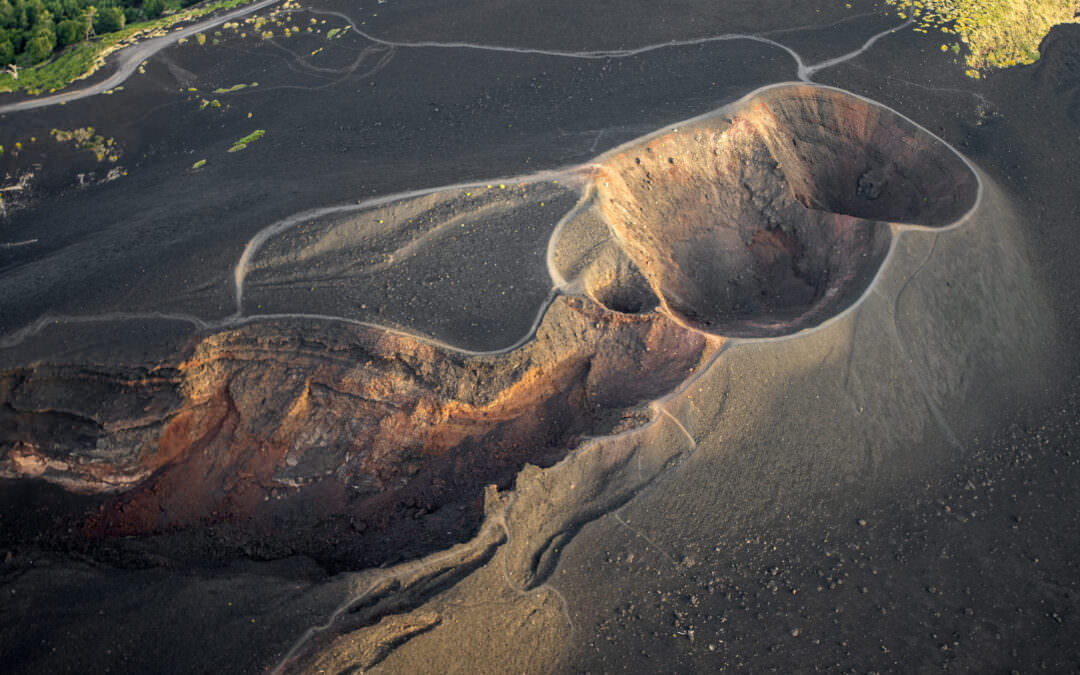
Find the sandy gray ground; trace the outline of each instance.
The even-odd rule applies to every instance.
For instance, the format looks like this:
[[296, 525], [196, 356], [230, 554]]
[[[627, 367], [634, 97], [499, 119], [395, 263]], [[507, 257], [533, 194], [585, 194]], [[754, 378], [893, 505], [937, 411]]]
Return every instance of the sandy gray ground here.
[[[483, 585], [484, 571], [505, 579], [516, 538], [479, 572], [415, 611], [436, 613], [441, 622], [379, 657], [387, 671], [556, 670], [560, 672], [827, 671], [1063, 672], [1077, 667], [1076, 508], [1077, 314], [1078, 190], [1077, 31], [1058, 30], [1042, 63], [970, 82], [938, 47], [938, 38], [901, 31], [859, 58], [816, 77], [894, 107], [957, 147], [984, 170], [1016, 213], [1016, 234], [1033, 259], [1028, 278], [1049, 306], [1041, 325], [1008, 324], [1011, 343], [1027, 345], [1002, 362], [970, 342], [948, 347], [972, 359], [942, 365], [964, 383], [942, 396], [949, 433], [926, 410], [878, 405], [867, 423], [830, 396], [836, 376], [826, 343], [778, 358], [771, 370], [750, 357], [723, 385], [737, 393], [728, 412], [692, 428], [699, 450], [621, 507], [586, 523], [557, 549], [546, 585], [524, 593]], [[304, 69], [300, 58], [270, 44], [223, 42], [219, 50], [163, 52], [124, 92], [26, 116], [4, 115], [2, 143], [87, 124], [125, 141], [127, 177], [79, 191], [73, 187], [75, 171], [104, 173], [93, 161], [50, 145], [9, 161], [44, 160], [28, 204], [2, 221], [3, 241], [39, 243], [2, 250], [1, 328], [8, 334], [41, 315], [128, 311], [194, 312], [216, 319], [233, 311], [230, 270], [248, 238], [268, 224], [301, 210], [409, 189], [520, 173], [589, 159], [608, 147], [717, 106], [759, 85], [794, 78], [794, 63], [782, 50], [741, 42], [671, 48], [624, 59], [576, 60], [549, 56], [401, 48], [375, 73], [347, 69], [365, 45], [358, 38], [337, 56], [340, 80]], [[5, 544], [4, 592], [10, 599], [0, 632], [6, 659], [17, 671], [260, 672], [280, 658], [306, 627], [321, 623], [342, 600], [348, 580], [327, 578], [305, 561], [253, 562], [216, 570], [117, 570], [97, 560], [79, 562], [33, 538]], [[450, 9], [391, 2], [361, 14], [383, 38], [539, 45], [555, 49], [610, 49], [723, 32], [785, 28], [843, 18], [842, 10], [801, 7], [604, 7], [544, 9], [577, 17], [567, 28], [527, 18], [535, 4], [471, 3]], [[951, 305], [958, 296], [994, 305], [1007, 268], [975, 269], [948, 260], [979, 262], [966, 248], [990, 245], [977, 238], [941, 249], [940, 283], [932, 295], [937, 328], [958, 336], [985, 308]], [[850, 50], [890, 21], [864, 16], [837, 29], [777, 35], [811, 61]], [[254, 79], [261, 85], [219, 112], [189, 99], [189, 84], [203, 91]], [[84, 333], [44, 335], [22, 349], [77, 355], [88, 350]], [[239, 154], [223, 150], [257, 125], [267, 137]], [[50, 498], [4, 486], [26, 518], [26, 501]], [[651, 444], [676, 449], [686, 440], [669, 428]], [[501, 319], [527, 327], [536, 308], [531, 305]], [[110, 353], [115, 333], [100, 330], [94, 353]], [[881, 371], [882, 378], [911, 375], [911, 364], [895, 363]], [[867, 447], [849, 440], [859, 433], [889, 441]], [[1050, 359], [1049, 369], [1027, 368], [1033, 353]], [[164, 343], [184, 338], [155, 327]], [[206, 155], [206, 171], [188, 169]], [[851, 15], [876, 9], [856, 3]], [[14, 362], [37, 356], [15, 350]]]

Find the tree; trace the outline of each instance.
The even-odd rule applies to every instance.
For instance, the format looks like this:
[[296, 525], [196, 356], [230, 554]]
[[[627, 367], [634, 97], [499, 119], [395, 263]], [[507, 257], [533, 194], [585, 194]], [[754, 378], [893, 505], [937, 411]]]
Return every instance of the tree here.
[[43, 38], [47, 43], [51, 52], [56, 47], [57, 39], [55, 24], [50, 20], [40, 23], [33, 29], [33, 38]]
[[85, 18], [87, 22], [87, 39], [92, 36], [95, 36], [94, 23], [97, 10], [94, 5], [89, 5], [86, 9]]
[[58, 42], [61, 46], [65, 46], [79, 42], [85, 39], [86, 35], [86, 30], [85, 21], [81, 20], [69, 20], [62, 21], [57, 25], [56, 34]]
[[159, 17], [165, 9], [165, 5], [164, 0], [145, 0], [143, 4], [143, 10], [147, 19], [153, 19]]
[[10, 39], [0, 40], [0, 65], [6, 65], [14, 61], [14, 49]]
[[16, 12], [14, 7], [9, 0], [0, 0], [0, 28], [7, 27], [15, 24], [16, 20]]
[[93, 25], [95, 33], [100, 34], [108, 33], [117, 31], [123, 28], [125, 24], [125, 18], [122, 9], [115, 7], [106, 7], [98, 10], [95, 15]]
[[39, 34], [27, 42], [25, 50], [31, 64], [38, 63], [47, 59], [50, 57], [53, 49], [53, 44], [46, 36]]

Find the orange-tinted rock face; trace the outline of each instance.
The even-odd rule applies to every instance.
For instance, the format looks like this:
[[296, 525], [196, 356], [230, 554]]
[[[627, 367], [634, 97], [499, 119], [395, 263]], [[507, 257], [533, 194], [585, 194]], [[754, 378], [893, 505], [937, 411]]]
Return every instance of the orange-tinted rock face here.
[[[676, 388], [718, 345], [656, 314], [633, 316], [612, 313], [583, 300], [562, 300], [552, 307], [535, 342], [507, 355], [464, 357], [402, 335], [375, 329], [322, 324], [317, 332], [297, 324], [257, 323], [206, 337], [166, 378], [72, 369], [11, 374], [0, 392], [12, 418], [1, 439], [5, 474], [43, 477], [84, 492], [113, 492], [84, 521], [83, 532], [93, 537], [181, 532], [210, 525], [244, 542], [247, 550], [275, 556], [300, 551], [341, 566], [378, 564], [396, 553], [417, 552], [465, 538], [478, 520], [481, 489], [488, 483], [508, 484], [524, 463], [551, 464], [586, 437], [639, 422], [630, 409]], [[61, 442], [55, 409], [71, 403], [85, 409], [68, 415], [82, 425], [84, 453], [68, 451], [51, 460], [47, 444]], [[116, 421], [142, 416], [138, 436], [123, 435]], [[20, 401], [49, 397], [53, 400], [34, 410], [21, 410]], [[86, 412], [118, 389], [127, 392], [102, 409]], [[168, 404], [149, 412], [146, 401], [168, 400]]]
[[936, 226], [951, 224], [973, 206], [978, 188], [974, 174], [955, 153], [902, 118], [869, 102], [832, 90], [807, 86], [790, 86], [769, 90], [731, 111], [730, 116], [704, 119], [618, 152], [598, 165], [596, 179], [601, 208], [626, 251], [646, 276], [667, 310], [690, 326], [729, 336], [760, 337], [785, 334], [817, 324], [848, 307], [872, 280], [887, 253], [891, 236], [888, 222]]

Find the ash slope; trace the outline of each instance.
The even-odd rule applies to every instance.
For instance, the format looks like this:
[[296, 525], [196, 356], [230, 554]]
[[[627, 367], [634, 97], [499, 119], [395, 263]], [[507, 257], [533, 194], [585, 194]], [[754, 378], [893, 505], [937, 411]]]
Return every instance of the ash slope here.
[[[422, 643], [418, 641], [415, 648], [421, 651], [418, 653], [423, 654], [425, 649], [430, 649], [432, 644], [439, 644], [446, 645], [447, 636], [453, 634], [451, 627], [453, 625], [452, 616], [453, 612], [445, 607], [440, 615], [443, 618], [437, 623], [436, 627], [431, 629], [420, 637], [430, 640], [434, 640], [437, 642], [433, 642]], [[1003, 364], [1007, 368], [1010, 358], [1008, 355], [1002, 356], [1001, 351], [1001, 341], [1007, 341], [1013, 338], [1013, 333], [1008, 333], [1009, 337], [999, 338], [982, 336], [987, 340], [983, 342], [976, 341], [976, 344], [982, 346], [977, 349], [974, 345], [971, 349], [977, 353], [981, 347], [986, 347], [985, 358], [989, 359], [998, 358], [1000, 362], [994, 362], [995, 367]], [[917, 251], [917, 256], [911, 251], [904, 252], [901, 248], [896, 251], [896, 260], [902, 261], [910, 255], [921, 258], [925, 261], [924, 263], [929, 269], [933, 269], [937, 262], [931, 263], [930, 261], [942, 260], [939, 253], [932, 247], [929, 251], [923, 250]], [[673, 422], [667, 422], [665, 423], [673, 426], [665, 431], [662, 439], [653, 438], [653, 441], [667, 443], [675, 447], [681, 447], [688, 441], [684, 440], [679, 440], [681, 437], [681, 433], [678, 428]], [[963, 348], [953, 344], [947, 349], [943, 349], [941, 353], [932, 351], [931, 356], [936, 356], [941, 358], [948, 366], [950, 355], [954, 355], [958, 351], [963, 352]], [[916, 301], [909, 300], [913, 297], [920, 300], [926, 296], [919, 294], [914, 294], [913, 290], [904, 291], [902, 288], [897, 299], [902, 295], [906, 298], [903, 303], [897, 302], [895, 306], [899, 307], [902, 305], [907, 306], [907, 302], [915, 302], [916, 306], [920, 303]], [[947, 403], [956, 392], [952, 391], [946, 390], [943, 396], [936, 396], [932, 399], [939, 408], [939, 412], [941, 412], [943, 401]], [[616, 304], [622, 309], [635, 311], [641, 307], [648, 307], [648, 302], [642, 303], [632, 302], [628, 303], [620, 301]], [[971, 297], [971, 293], [977, 296], [979, 292], [985, 291], [990, 287], [985, 280], [979, 282], [977, 289], [967, 288], [965, 297]], [[1032, 312], [1035, 316], [1025, 318], [1032, 319], [1030, 326], [1039, 327], [1041, 319], [1038, 315], [1038, 310], [1039, 304], [1037, 300], [1031, 306]], [[929, 379], [921, 370], [917, 375], [925, 382], [931, 381], [940, 374], [947, 371], [947, 369], [944, 371], [939, 369], [931, 371]], [[997, 243], [1001, 245], [1004, 251], [1008, 247], [1015, 247], [1017, 242], [1010, 240], [1006, 237], [1005, 239], [997, 238]], [[746, 369], [747, 377], [758, 377], [761, 371], [757, 366], [763, 365], [759, 362], [752, 368]], [[422, 617], [411, 625], [420, 626], [433, 626], [430, 617], [426, 618]], [[925, 427], [917, 425], [913, 422], [911, 427], [905, 425], [904, 430], [909, 430], [913, 438], [918, 436], [917, 431], [910, 431], [912, 429], [925, 429]], [[1006, 297], [1021, 295], [1027, 291], [1013, 289], [1001, 294]], [[878, 365], [879, 370], [875, 372], [886, 374], [890, 372], [896, 372], [890, 370], [890, 367], [883, 362]], [[958, 247], [964, 255], [971, 254], [967, 247], [973, 242], [965, 241]], [[537, 475], [532, 472], [527, 472], [527, 475], [522, 479], [523, 484], [533, 484], [538, 485], [541, 483], [530, 483], [529, 481]], [[681, 420], [679, 424], [684, 428], [694, 430], [696, 428], [680, 415]], [[1023, 273], [1023, 266], [1015, 267], [1020, 264], [1014, 261], [1009, 264], [999, 269], [1019, 269]], [[914, 417], [924, 423], [927, 419], [926, 415], [927, 409], [921, 409], [922, 415], [917, 415]], [[519, 543], [528, 541], [528, 537], [522, 536], [516, 536], [510, 540]], [[897, 433], [896, 431], [890, 432], [887, 429], [888, 425], [884, 424], [886, 428], [884, 431], [881, 426], [875, 428], [886, 436], [889, 436], [890, 433]], [[550, 600], [555, 596], [550, 595], [550, 590], [542, 586], [538, 593], [547, 593], [546, 597]], [[976, 323], [981, 322], [986, 325], [987, 321], [984, 314], [980, 314], [979, 318], [973, 319]], [[905, 282], [904, 287], [910, 289], [917, 289], [920, 285], [913, 281], [910, 285]], [[461, 587], [470, 589], [476, 593], [476, 584], [469, 585], [468, 583], [463, 583]], [[970, 362], [976, 366], [976, 370], [981, 361], [982, 356], [977, 356]], [[956, 283], [960, 276], [951, 276], [946, 279], [946, 283]], [[639, 297], [647, 297], [647, 294], [643, 295], [636, 291], [628, 296], [632, 299]], [[869, 365], [864, 365], [864, 373], [874, 373], [873, 366]], [[781, 362], [792, 359], [790, 355], [782, 357], [776, 357], [776, 361]], [[554, 479], [550, 479], [552, 483], [544, 483], [545, 485], [556, 486], [560, 484], [558, 480]], [[625, 269], [632, 270], [632, 266], [623, 261], [619, 263]], [[949, 315], [950, 309], [939, 307], [933, 311], [942, 311]], [[903, 364], [892, 363], [893, 368], [900, 370], [904, 368]], [[867, 381], [873, 379], [873, 374], [862, 377], [860, 381]], [[985, 253], [985, 251], [977, 246], [972, 246], [971, 249]], [[616, 522], [611, 529], [618, 529], [623, 526]], [[881, 412], [879, 407], [879, 419], [884, 419], [885, 413]], [[460, 647], [463, 642], [456, 642], [459, 650], [456, 654], [460, 654]], [[403, 653], [399, 658], [409, 658], [408, 653]], [[879, 446], [886, 449], [889, 447], [888, 443], [884, 443]], [[641, 283], [635, 282], [635, 288], [641, 289]], [[1007, 325], [1011, 325], [1007, 318], [1002, 321]], [[635, 527], [639, 524], [636, 519], [632, 519]], [[908, 278], [909, 279], [916, 277], [913, 271]], [[784, 447], [781, 437], [778, 447]], [[615, 295], [622, 294], [625, 298], [627, 294], [621, 291]], [[872, 383], [865, 382], [865, 386], [872, 387]], [[922, 270], [924, 268], [916, 266], [914, 269]], [[791, 426], [785, 425], [784, 429], [791, 429]], [[559, 610], [555, 609], [555, 615], [559, 615]], [[964, 383], [964, 387], [970, 386], [970, 383]], [[933, 363], [933, 360], [924, 362], [928, 364]], [[1022, 356], [1014, 355], [1015, 358], [1023, 358]], [[546, 602], [545, 606], [551, 605], [551, 602]], [[962, 335], [964, 330], [957, 329]], [[776, 385], [776, 380], [773, 380], [771, 384]], [[737, 474], [734, 468], [732, 468], [732, 473]], [[528, 544], [523, 544], [524, 548], [528, 548]], [[529, 635], [527, 629], [523, 635]], [[962, 342], [965, 339], [962, 337], [958, 339]], [[594, 509], [592, 512], [594, 516], [597, 511]], [[672, 418], [665, 416], [664, 419], [667, 420]], [[844, 341], [838, 341], [837, 344], [842, 344]], [[903, 433], [909, 433], [905, 431], [899, 435], [903, 437]], [[578, 614], [574, 614], [574, 618], [578, 618]], [[410, 636], [414, 633], [406, 631]], [[782, 462], [782, 457], [776, 461]], [[696, 430], [692, 435], [697, 436]], [[943, 380], [950, 380], [946, 376]], [[996, 372], [1004, 372], [1004, 370], [999, 370]], [[930, 411], [931, 416], [933, 416], [933, 411]], [[999, 202], [998, 207], [1003, 206]], [[1023, 274], [1021, 272], [1020, 277], [1023, 278]], [[1002, 310], [1004, 316], [1006, 310]], [[693, 396], [698, 397], [697, 392]], [[642, 464], [638, 462], [638, 468]], [[486, 618], [490, 621], [490, 615]], [[907, 270], [911, 272], [912, 267]], [[758, 373], [758, 375], [751, 375], [754, 373]], [[646, 530], [646, 536], [648, 536], [648, 531]], [[918, 399], [918, 395], [913, 398]], [[521, 534], [520, 529], [517, 534]], [[658, 428], [654, 425], [653, 429]], [[631, 462], [630, 467], [634, 466]], [[474, 622], [473, 626], [478, 625]], [[835, 322], [839, 324], [844, 322]], [[958, 432], [957, 435], [963, 435]], [[940, 356], [945, 353], [944, 357]], [[459, 626], [464, 624], [458, 623]], [[1016, 250], [1014, 248], [1008, 250]], [[541, 474], [544, 475], [551, 475], [549, 474]], [[561, 568], [566, 570], [566, 567]], [[451, 643], [454, 641], [451, 638]], [[953, 251], [955, 254], [957, 251]], [[611, 277], [611, 275], [606, 276]]]
[[[720, 556], [746, 524], [766, 522], [776, 511], [851, 492], [858, 486], [888, 494], [962, 458], [975, 435], [1000, 412], [1001, 399], [992, 392], [1004, 376], [1018, 397], [1035, 396], [1043, 385], [1054, 328], [1044, 293], [1034, 276], [1021, 228], [1023, 221], [999, 186], [943, 145], [941, 166], [960, 166], [956, 184], [971, 210], [942, 209], [958, 216], [934, 231], [932, 210], [920, 226], [890, 225], [896, 237], [887, 260], [854, 307], [788, 338], [732, 339], [702, 374], [653, 404], [653, 422], [638, 429], [591, 441], [551, 468], [523, 470], [508, 502], [488, 517], [507, 542], [454, 589], [397, 615], [395, 626], [427, 621], [425, 631], [399, 631], [385, 621], [366, 625], [341, 621], [335, 631], [348, 634], [308, 660], [288, 663], [294, 670], [374, 665], [379, 673], [464, 663], [484, 671], [498, 670], [505, 654], [465, 639], [478, 630], [505, 630], [541, 646], [531, 659], [515, 652], [522, 670], [539, 673], [552, 667], [551, 643], [566, 639], [570, 650], [558, 669], [608, 668], [611, 663], [647, 670], [657, 657], [679, 669], [709, 668], [701, 652], [678, 641], [696, 628], [677, 611], [673, 632], [650, 623], [649, 637], [637, 636], [643, 649], [604, 648], [591, 639], [603, 616], [621, 606], [639, 621], [656, 619], [650, 594], [656, 584], [596, 586], [596, 578], [610, 578], [613, 562], [644, 564], [643, 573], [697, 580], [696, 561], [705, 558], [702, 542], [717, 541]], [[628, 171], [645, 171], [644, 149], [672, 142], [669, 134], [615, 152]], [[713, 581], [697, 600], [713, 618], [734, 600], [732, 595], [713, 595]], [[410, 564], [402, 573], [439, 575], [438, 559]], [[625, 306], [627, 294], [608, 294], [615, 273], [600, 276], [601, 297], [618, 297]], [[365, 650], [378, 641], [399, 646], [371, 661]], [[656, 276], [632, 286], [666, 292]], [[553, 603], [564, 612], [561, 632], [548, 609]], [[857, 166], [849, 189], [857, 195], [864, 166]], [[345, 601], [363, 606], [372, 599], [363, 591]], [[789, 93], [782, 87], [761, 93], [764, 100]], [[385, 586], [397, 573], [388, 569], [378, 583]], [[825, 98], [846, 95], [820, 89]], [[756, 96], [742, 102], [752, 111]], [[927, 133], [928, 148], [940, 143]], [[656, 606], [675, 606], [664, 597]], [[722, 649], [730, 664], [736, 656]]]

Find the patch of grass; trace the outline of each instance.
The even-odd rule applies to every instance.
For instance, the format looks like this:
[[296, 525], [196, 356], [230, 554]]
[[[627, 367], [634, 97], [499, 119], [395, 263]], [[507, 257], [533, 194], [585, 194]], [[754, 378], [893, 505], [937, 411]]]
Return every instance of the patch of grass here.
[[266, 131], [262, 129], [258, 129], [235, 142], [227, 151], [231, 153], [240, 151], [246, 148], [250, 144], [262, 138]]
[[1033, 63], [1039, 58], [1038, 46], [1053, 25], [1070, 22], [1079, 22], [1076, 0], [886, 0], [887, 4], [894, 6], [900, 18], [914, 18], [919, 30], [935, 29], [945, 34], [956, 35], [967, 48], [965, 59], [968, 75], [977, 78], [984, 72], [993, 69]]
[[224, 94], [231, 93], [250, 87], [257, 87], [259, 82], [253, 82], [249, 84], [237, 84], [227, 88], [219, 88], [214, 90], [213, 93], [218, 94]]
[[141, 39], [165, 35], [167, 29], [179, 23], [196, 19], [219, 10], [225, 10], [248, 4], [252, 0], [216, 0], [200, 6], [187, 8], [153, 20], [131, 24], [121, 30], [106, 34], [94, 40], [79, 43], [64, 50], [49, 61], [36, 66], [20, 69], [17, 81], [9, 75], [0, 75], [0, 92], [23, 90], [35, 95], [45, 91], [59, 90], [78, 80], [89, 76], [103, 65], [107, 56], [121, 48], [135, 43]]
[[207, 159], [200, 159], [193, 164], [191, 168], [196, 170], [204, 167], [207, 163]]

